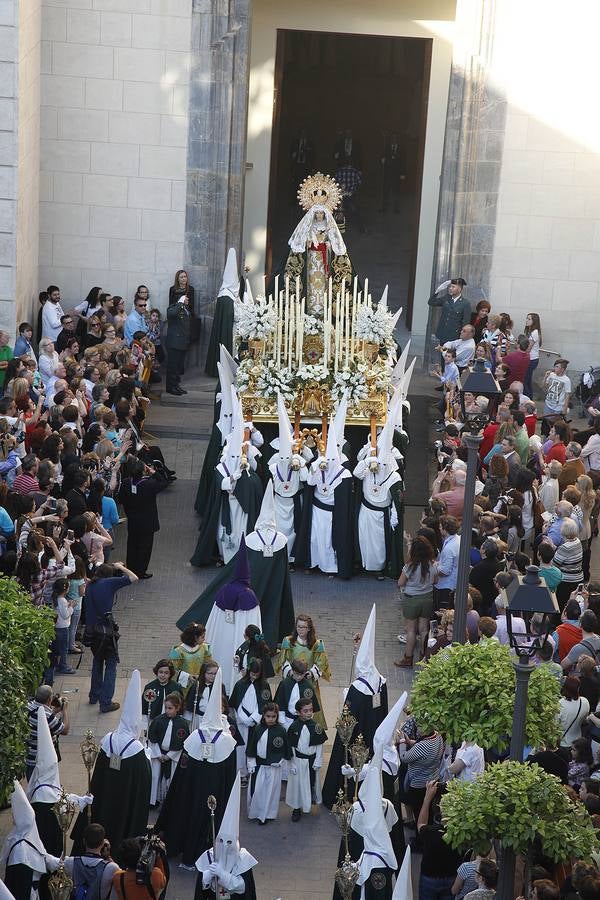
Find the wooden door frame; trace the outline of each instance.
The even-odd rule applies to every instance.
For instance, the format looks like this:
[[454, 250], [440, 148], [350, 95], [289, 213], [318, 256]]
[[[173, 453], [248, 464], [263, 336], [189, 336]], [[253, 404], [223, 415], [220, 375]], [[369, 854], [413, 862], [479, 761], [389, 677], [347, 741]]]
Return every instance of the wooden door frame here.
[[433, 38], [417, 38], [424, 41], [424, 52], [422, 76], [421, 107], [420, 124], [417, 154], [417, 168], [415, 174], [415, 196], [412, 220], [412, 227], [414, 236], [412, 253], [409, 268], [409, 278], [407, 292], [406, 327], [411, 331], [414, 305], [414, 294], [416, 274], [423, 180], [424, 158], [427, 124], [428, 101], [431, 73], [431, 66], [433, 46]]
[[277, 195], [276, 184], [278, 169], [280, 130], [281, 126], [281, 98], [287, 29], [276, 29], [276, 48], [274, 78], [273, 113], [271, 136], [271, 143], [266, 233], [265, 264], [266, 284], [270, 283], [273, 274], [273, 240], [272, 231]]
[[[415, 172], [415, 196], [411, 226], [414, 237], [409, 269], [407, 290], [406, 327], [411, 330], [412, 325], [421, 205], [429, 89], [430, 85], [433, 39], [398, 35], [356, 34], [347, 32], [336, 32], [334, 36], [376, 37], [390, 38], [394, 40], [420, 40], [424, 46], [422, 70], [422, 82], [420, 124], [417, 149], [417, 164]], [[273, 105], [266, 232], [265, 265], [266, 284], [270, 283], [273, 275], [273, 237], [272, 232], [275, 210], [278, 194], [276, 186], [278, 167], [281, 120], [281, 104], [287, 33], [291, 31], [303, 31], [310, 34], [312, 29], [276, 29], [276, 44]], [[317, 32], [330, 34], [332, 32]]]

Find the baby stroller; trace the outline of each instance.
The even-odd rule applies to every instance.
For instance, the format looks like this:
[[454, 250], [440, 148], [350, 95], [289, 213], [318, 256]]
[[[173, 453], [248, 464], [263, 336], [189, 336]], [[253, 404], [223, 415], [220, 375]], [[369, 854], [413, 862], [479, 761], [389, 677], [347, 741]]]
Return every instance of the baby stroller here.
[[579, 383], [575, 390], [575, 397], [579, 400], [580, 408], [580, 416], [586, 417], [586, 409], [592, 399], [600, 394], [600, 367], [590, 366], [587, 371], [582, 373]]

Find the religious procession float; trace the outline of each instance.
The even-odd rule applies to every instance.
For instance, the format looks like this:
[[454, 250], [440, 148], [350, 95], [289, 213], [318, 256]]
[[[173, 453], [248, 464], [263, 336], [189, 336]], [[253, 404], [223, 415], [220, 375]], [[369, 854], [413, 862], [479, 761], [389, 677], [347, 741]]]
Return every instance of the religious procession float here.
[[236, 303], [234, 333], [240, 365], [237, 370], [236, 383], [245, 418], [258, 422], [277, 423], [277, 394], [283, 397], [297, 438], [302, 425], [321, 424], [321, 438], [325, 440], [328, 419], [345, 396], [347, 402], [346, 425], [370, 426], [372, 432], [386, 421], [389, 399], [405, 373], [406, 354], [397, 362], [394, 329], [402, 310], [392, 314], [387, 307], [387, 286], [379, 302], [373, 302], [367, 278], [362, 285], [355, 274], [334, 213], [342, 199], [342, 189], [330, 176], [318, 173], [305, 178], [298, 191], [298, 199], [305, 213], [289, 240], [290, 251], [283, 272], [275, 277], [272, 291], [266, 296], [266, 291], [254, 298], [248, 290], [243, 301]]

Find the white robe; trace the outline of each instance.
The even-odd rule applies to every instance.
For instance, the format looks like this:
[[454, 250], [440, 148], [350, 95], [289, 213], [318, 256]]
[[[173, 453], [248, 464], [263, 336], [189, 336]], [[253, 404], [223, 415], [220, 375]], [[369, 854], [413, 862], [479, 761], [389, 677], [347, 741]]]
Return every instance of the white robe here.
[[245, 745], [237, 747], [237, 767], [243, 776], [247, 776], [246, 750], [250, 729], [260, 722], [261, 716], [258, 706], [258, 701], [256, 691], [252, 683], [248, 683], [248, 686], [242, 701], [236, 711], [236, 723], [241, 737]]
[[324, 504], [331, 507], [331, 512], [313, 506], [312, 513], [310, 545], [311, 568], [317, 567], [323, 572], [329, 574], [338, 574], [337, 559], [332, 542], [333, 508], [335, 500], [334, 491], [343, 477], [351, 477], [349, 472], [340, 466], [337, 473], [332, 473], [329, 468], [323, 472], [319, 467], [312, 465], [307, 477], [307, 484], [315, 486], [314, 497]]
[[240, 676], [240, 672], [234, 662], [235, 652], [243, 641], [245, 630], [248, 625], [253, 624], [262, 629], [260, 608], [258, 605], [250, 610], [233, 611], [221, 609], [214, 603], [206, 623], [206, 640], [210, 644], [212, 657], [220, 663], [224, 688], [228, 697]]
[[289, 560], [293, 561], [292, 551], [295, 540], [294, 515], [294, 498], [306, 480], [306, 468], [292, 470], [288, 463], [277, 459], [269, 465], [273, 481], [275, 514], [278, 530], [284, 533], [287, 539]]
[[227, 535], [224, 528], [220, 523], [217, 532], [217, 542], [220, 553], [226, 565], [238, 550], [242, 534], [246, 535], [248, 519], [248, 514], [244, 512], [241, 506], [235, 497], [228, 491], [222, 490], [222, 503], [229, 503], [231, 522], [231, 534]]
[[[248, 818], [264, 821], [277, 818], [280, 799], [282, 778], [281, 763], [272, 765], [261, 765], [256, 774], [255, 792], [251, 795], [251, 784], [248, 788]], [[257, 744], [257, 756], [265, 758], [267, 752], [268, 734], [268, 729], [266, 729]], [[257, 761], [252, 760], [249, 765]]]
[[386, 467], [380, 467], [379, 471], [375, 473], [369, 472], [369, 458], [359, 461], [354, 471], [354, 476], [362, 481], [363, 496], [372, 505], [380, 507], [381, 511], [368, 508], [361, 503], [358, 518], [358, 535], [362, 565], [366, 571], [375, 572], [380, 572], [384, 570], [386, 562], [385, 527], [385, 517], [384, 510], [392, 506], [392, 497], [389, 489], [402, 478], [396, 471], [389, 472]]
[[286, 793], [286, 804], [293, 809], [300, 809], [306, 813], [310, 813], [312, 803], [320, 804], [322, 800], [320, 780], [320, 768], [322, 763], [323, 745], [310, 746], [310, 734], [308, 728], [302, 728], [297, 749], [304, 754], [314, 756], [315, 777], [314, 792], [311, 787], [310, 778], [310, 769], [309, 760], [296, 757], [296, 747], [294, 750], [289, 772]]
[[[172, 731], [172, 722], [169, 722], [161, 744], [150, 742], [148, 744], [150, 755], [152, 775], [151, 796], [150, 800], [151, 806], [162, 801], [166, 795], [172, 776], [181, 755], [181, 751], [168, 750], [171, 741]], [[168, 756], [174, 764], [171, 769], [171, 778], [161, 780], [161, 768], [162, 764], [159, 757], [163, 755]]]

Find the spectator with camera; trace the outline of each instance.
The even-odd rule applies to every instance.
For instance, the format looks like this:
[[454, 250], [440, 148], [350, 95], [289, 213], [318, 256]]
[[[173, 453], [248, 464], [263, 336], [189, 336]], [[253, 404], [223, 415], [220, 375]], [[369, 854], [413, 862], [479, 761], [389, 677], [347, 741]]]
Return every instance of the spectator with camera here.
[[37, 690], [34, 698], [27, 703], [29, 723], [29, 736], [27, 740], [26, 771], [26, 777], [29, 782], [36, 762], [38, 737], [38, 708], [43, 707], [48, 723], [49, 729], [57, 750], [57, 754], [60, 758], [58, 751], [58, 738], [60, 734], [67, 735], [70, 729], [69, 710], [67, 699], [54, 694], [51, 686], [43, 683]]
[[119, 630], [112, 614], [117, 592], [122, 588], [137, 581], [139, 577], [120, 562], [111, 565], [103, 564], [97, 567], [87, 586], [84, 598], [84, 605], [86, 620], [85, 645], [91, 647], [93, 659], [89, 699], [90, 705], [100, 704], [100, 712], [105, 713], [119, 709], [120, 704], [113, 701], [117, 667]]
[[112, 876], [113, 893], [120, 900], [148, 900], [148, 896], [156, 898], [162, 895], [167, 885], [166, 864], [166, 855], [164, 845], [155, 834], [145, 837], [128, 838], [121, 842], [117, 854], [124, 868], [119, 869]]
[[84, 850], [81, 855], [64, 857], [64, 867], [74, 882], [75, 897], [85, 896], [91, 900], [106, 900], [110, 895], [113, 878], [119, 870], [118, 864], [112, 859], [110, 842], [106, 838], [105, 829], [101, 824], [91, 823], [83, 831]]

